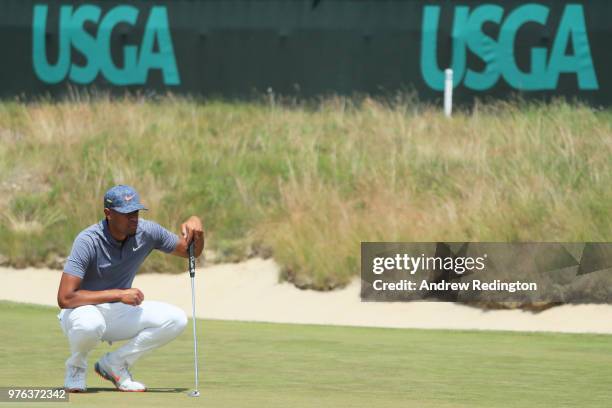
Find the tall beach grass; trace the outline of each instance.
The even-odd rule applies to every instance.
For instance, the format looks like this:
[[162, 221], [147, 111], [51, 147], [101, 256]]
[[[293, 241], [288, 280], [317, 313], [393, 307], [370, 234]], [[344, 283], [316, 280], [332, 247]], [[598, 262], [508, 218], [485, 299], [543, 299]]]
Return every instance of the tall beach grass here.
[[[102, 197], [105, 190], [116, 183], [134, 184], [151, 210], [141, 215], [176, 231], [180, 223], [192, 213], [203, 217], [210, 247], [224, 260], [239, 260], [256, 253], [270, 253], [284, 267], [282, 276], [299, 286], [325, 290], [344, 285], [359, 272], [359, 241], [610, 241], [612, 237], [612, 113], [560, 101], [551, 104], [499, 103], [477, 106], [446, 120], [438, 109], [408, 102], [387, 103], [370, 99], [329, 98], [313, 107], [258, 103], [198, 102], [184, 98], [169, 97], [157, 101], [101, 97], [60, 102], [0, 102], [0, 259], [13, 266], [61, 264], [78, 231], [102, 218]], [[185, 262], [156, 254], [145, 263], [148, 271], [183, 272]]]

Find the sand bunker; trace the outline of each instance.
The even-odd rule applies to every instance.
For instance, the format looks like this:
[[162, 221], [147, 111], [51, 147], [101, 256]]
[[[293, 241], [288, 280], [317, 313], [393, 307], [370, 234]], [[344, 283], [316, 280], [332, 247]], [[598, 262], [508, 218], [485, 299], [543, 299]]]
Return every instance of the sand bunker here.
[[[612, 333], [612, 305], [565, 305], [537, 313], [514, 310], [494, 310], [486, 311], [458, 304], [433, 302], [389, 303], [369, 303], [360, 301], [358, 279], [344, 289], [330, 292], [320, 292], [300, 290], [288, 283], [278, 283], [278, 267], [273, 261], [255, 258], [241, 263], [213, 265], [198, 269], [196, 280], [196, 315], [201, 318], [250, 321], [404, 328], [469, 329], [493, 330]], [[0, 268], [1, 285], [0, 290], [0, 299], [14, 301], [57, 306], [56, 297], [61, 271], [45, 269], [22, 269]], [[191, 294], [189, 277], [187, 273], [178, 275], [158, 274], [142, 274], [135, 277], [134, 286], [142, 290], [146, 299], [165, 301], [180, 306], [191, 316]]]

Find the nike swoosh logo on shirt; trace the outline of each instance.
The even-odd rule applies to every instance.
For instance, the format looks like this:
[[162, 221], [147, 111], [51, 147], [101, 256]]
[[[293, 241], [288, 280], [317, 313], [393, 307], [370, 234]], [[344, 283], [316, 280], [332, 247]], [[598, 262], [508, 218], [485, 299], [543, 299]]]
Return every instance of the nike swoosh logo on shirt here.
[[144, 243], [139, 246], [135, 247], [132, 248], [133, 252], [137, 251], [139, 249], [144, 245]]

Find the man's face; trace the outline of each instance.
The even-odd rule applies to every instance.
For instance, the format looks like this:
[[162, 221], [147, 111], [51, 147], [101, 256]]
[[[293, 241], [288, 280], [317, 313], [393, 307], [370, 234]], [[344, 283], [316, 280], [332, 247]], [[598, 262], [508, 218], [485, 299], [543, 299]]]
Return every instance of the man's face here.
[[136, 232], [138, 224], [139, 212], [138, 210], [130, 213], [124, 214], [113, 210], [105, 209], [106, 216], [113, 229], [122, 235], [134, 235]]

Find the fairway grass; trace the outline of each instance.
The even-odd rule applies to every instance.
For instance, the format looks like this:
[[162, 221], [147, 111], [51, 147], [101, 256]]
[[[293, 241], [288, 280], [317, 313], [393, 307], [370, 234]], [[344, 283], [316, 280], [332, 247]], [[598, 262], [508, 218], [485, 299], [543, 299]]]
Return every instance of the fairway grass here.
[[[195, 400], [185, 395], [193, 386], [193, 368], [191, 324], [175, 341], [142, 358], [133, 368], [134, 377], [150, 387], [147, 393], [121, 393], [93, 373], [93, 363], [110, 348], [106, 342], [95, 349], [89, 361], [88, 394], [71, 394], [71, 406], [103, 407], [142, 406], [176, 407], [187, 406], [225, 407], [561, 407], [608, 407], [612, 398], [612, 337], [604, 335], [389, 329], [255, 323], [201, 320], [198, 324], [201, 359], [201, 397]], [[63, 385], [64, 362], [68, 355], [68, 344], [58, 324], [56, 308], [0, 302], [0, 313], [2, 346], [0, 350], [0, 386], [54, 387]], [[37, 403], [30, 406], [40, 407], [50, 405]]]

